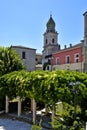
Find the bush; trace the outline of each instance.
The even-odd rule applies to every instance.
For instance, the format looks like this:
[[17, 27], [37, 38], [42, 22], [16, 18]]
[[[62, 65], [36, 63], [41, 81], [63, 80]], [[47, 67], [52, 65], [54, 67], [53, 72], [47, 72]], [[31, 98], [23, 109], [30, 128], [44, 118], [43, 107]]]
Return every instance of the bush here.
[[42, 130], [42, 127], [41, 126], [33, 125], [32, 124], [32, 129], [30, 130]]

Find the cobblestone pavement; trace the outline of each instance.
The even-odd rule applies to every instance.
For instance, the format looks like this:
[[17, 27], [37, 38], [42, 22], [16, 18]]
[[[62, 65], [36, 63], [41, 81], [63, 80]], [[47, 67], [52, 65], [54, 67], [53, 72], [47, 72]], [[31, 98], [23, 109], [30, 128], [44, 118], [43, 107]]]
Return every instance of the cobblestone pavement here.
[[[0, 130], [31, 130], [32, 125], [26, 122], [20, 121], [18, 120], [5, 117], [3, 118], [4, 117], [0, 117]], [[48, 130], [46, 129], [42, 128], [44, 129], [42, 130]]]

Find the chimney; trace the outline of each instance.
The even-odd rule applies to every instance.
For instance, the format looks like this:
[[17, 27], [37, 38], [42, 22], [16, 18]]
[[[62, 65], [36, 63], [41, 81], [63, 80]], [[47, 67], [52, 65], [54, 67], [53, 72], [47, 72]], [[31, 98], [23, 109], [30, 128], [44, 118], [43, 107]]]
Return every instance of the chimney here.
[[66, 49], [66, 45], [64, 45], [64, 49]]
[[72, 44], [70, 44], [70, 47], [72, 47]]
[[80, 40], [81, 43], [84, 43], [84, 40]]

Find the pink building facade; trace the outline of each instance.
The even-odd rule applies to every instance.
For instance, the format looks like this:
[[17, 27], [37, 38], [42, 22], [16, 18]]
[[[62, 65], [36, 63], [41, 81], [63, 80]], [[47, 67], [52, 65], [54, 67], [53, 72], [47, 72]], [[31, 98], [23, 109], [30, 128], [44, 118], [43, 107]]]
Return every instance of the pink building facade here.
[[53, 70], [58, 69], [66, 69], [70, 70], [83, 71], [84, 67], [83, 69], [83, 63], [84, 57], [82, 51], [83, 53], [83, 45], [82, 47], [83, 43], [80, 43], [74, 46], [70, 45], [70, 47], [63, 49], [57, 52], [52, 54], [52, 68]]

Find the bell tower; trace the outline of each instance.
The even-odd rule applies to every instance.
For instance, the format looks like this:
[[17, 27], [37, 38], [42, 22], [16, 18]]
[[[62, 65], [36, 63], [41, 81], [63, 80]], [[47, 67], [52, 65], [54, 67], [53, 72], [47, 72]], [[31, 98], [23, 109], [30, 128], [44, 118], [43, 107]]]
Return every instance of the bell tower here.
[[57, 52], [59, 48], [58, 43], [58, 34], [56, 30], [55, 29], [55, 23], [52, 17], [52, 15], [50, 15], [50, 17], [46, 25], [46, 32], [44, 34], [44, 44], [42, 54], [43, 52], [42, 57], [42, 64], [46, 63], [51, 64], [52, 62], [52, 53], [56, 52], [56, 50]]

